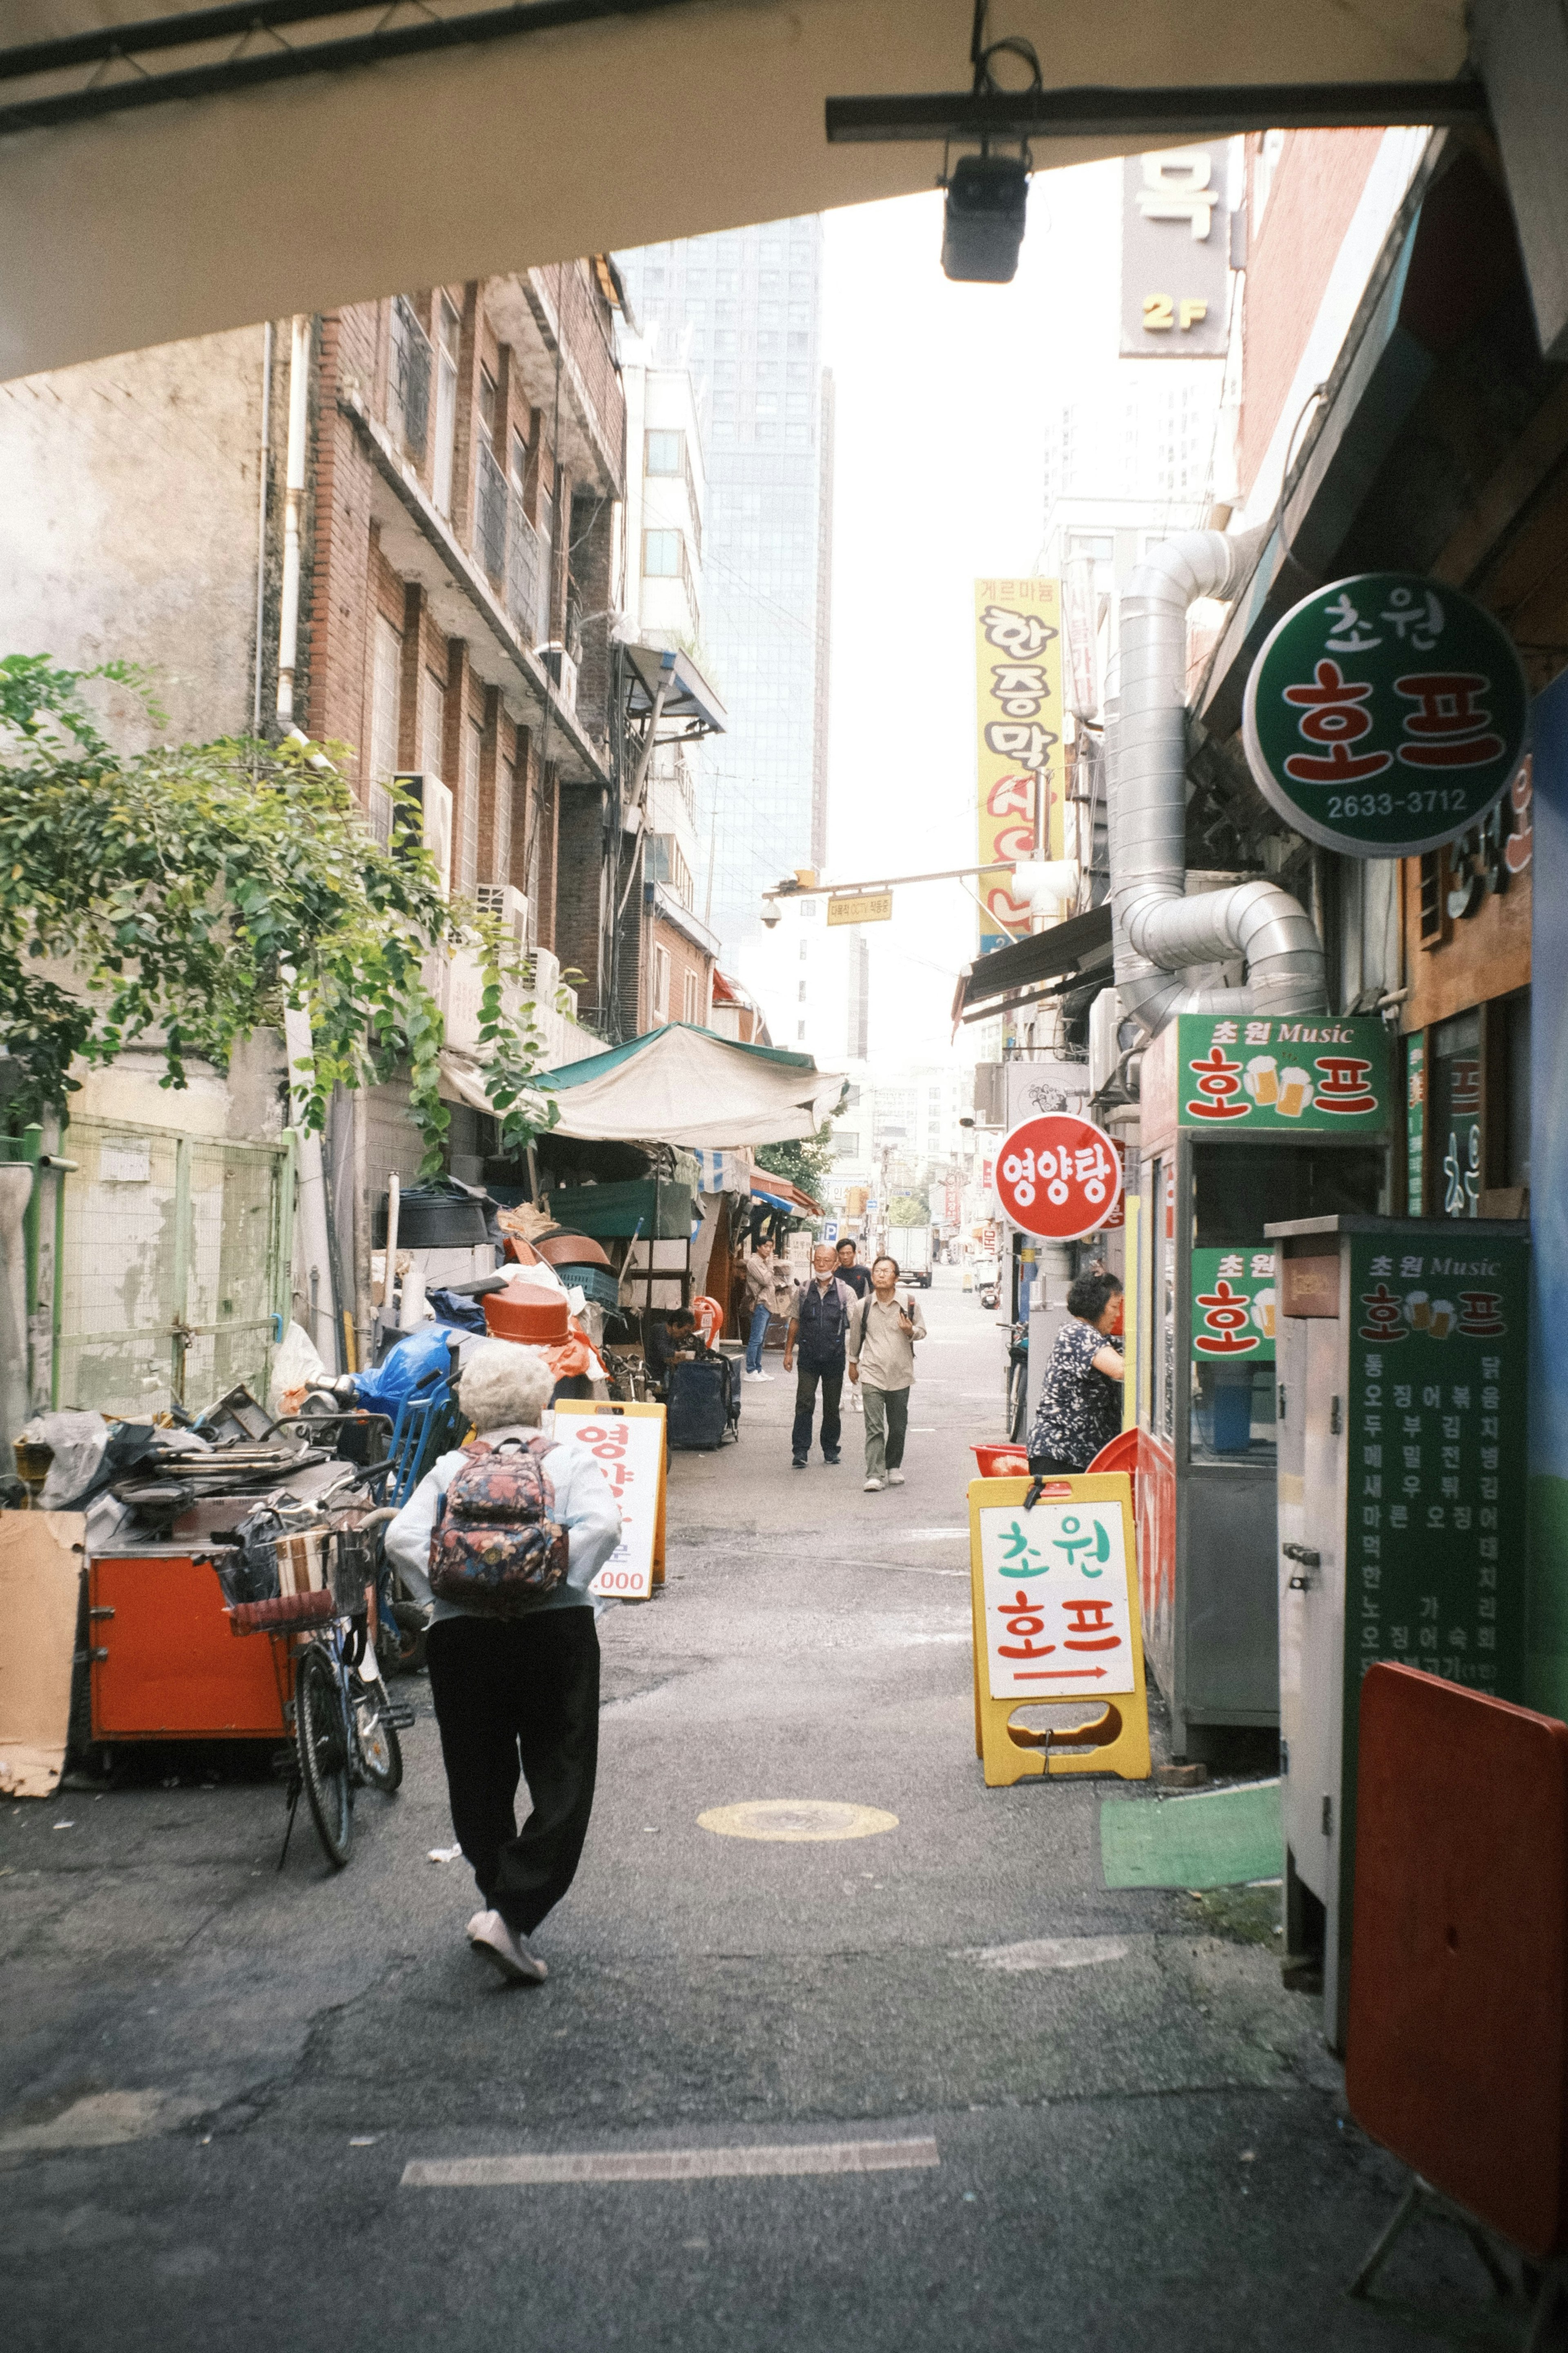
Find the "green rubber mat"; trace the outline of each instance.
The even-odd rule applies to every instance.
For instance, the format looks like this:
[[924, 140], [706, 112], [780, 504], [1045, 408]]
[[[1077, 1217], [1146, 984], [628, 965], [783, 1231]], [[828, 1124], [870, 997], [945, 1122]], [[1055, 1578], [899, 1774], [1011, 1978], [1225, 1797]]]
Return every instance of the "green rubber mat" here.
[[1106, 1887], [1177, 1887], [1196, 1890], [1279, 1877], [1283, 1851], [1279, 1784], [1276, 1780], [1185, 1797], [1105, 1801], [1099, 1810], [1103, 1874]]

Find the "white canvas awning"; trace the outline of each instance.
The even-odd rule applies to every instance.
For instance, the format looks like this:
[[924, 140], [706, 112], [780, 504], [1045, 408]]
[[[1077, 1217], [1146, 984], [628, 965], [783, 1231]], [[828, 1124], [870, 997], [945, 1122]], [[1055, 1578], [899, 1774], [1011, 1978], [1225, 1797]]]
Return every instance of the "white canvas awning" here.
[[811, 1056], [731, 1042], [700, 1028], [679, 1024], [662, 1028], [612, 1051], [545, 1074], [561, 1104], [560, 1134], [598, 1141], [661, 1142], [687, 1149], [705, 1149], [811, 1138], [832, 1113], [842, 1090], [842, 1075], [819, 1070]]

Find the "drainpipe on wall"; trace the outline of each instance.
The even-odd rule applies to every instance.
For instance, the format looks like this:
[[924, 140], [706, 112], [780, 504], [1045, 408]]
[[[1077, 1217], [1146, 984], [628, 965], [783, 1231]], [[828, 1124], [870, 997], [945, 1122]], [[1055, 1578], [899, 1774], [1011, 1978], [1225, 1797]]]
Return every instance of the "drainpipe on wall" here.
[[306, 484], [308, 405], [311, 332], [310, 318], [296, 314], [291, 322], [283, 553], [276, 712], [279, 728], [286, 733], [294, 723], [294, 686], [297, 663], [300, 569], [300, 521]]
[[[1246, 579], [1268, 536], [1268, 527], [1234, 536], [1209, 531], [1180, 533], [1155, 548], [1132, 574], [1121, 598], [1119, 704], [1107, 732], [1111, 763], [1108, 803], [1116, 986], [1121, 1012], [1151, 1037], [1178, 1012], [1286, 1015], [1327, 1009], [1324, 948], [1310, 917], [1289, 892], [1260, 879], [1191, 897], [1184, 892], [1186, 631], [1188, 608], [1199, 597], [1231, 598]], [[1247, 976], [1240, 988], [1195, 989], [1180, 977], [1187, 969], [1241, 957]]]

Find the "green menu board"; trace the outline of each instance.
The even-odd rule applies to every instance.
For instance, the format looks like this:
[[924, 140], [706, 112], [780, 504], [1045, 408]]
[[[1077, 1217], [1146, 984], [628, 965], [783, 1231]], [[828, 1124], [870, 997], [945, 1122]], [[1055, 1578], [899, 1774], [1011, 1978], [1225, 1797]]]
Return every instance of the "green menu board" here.
[[1460, 1226], [1452, 1243], [1363, 1234], [1352, 1240], [1345, 1662], [1347, 1726], [1353, 1726], [1361, 1675], [1380, 1659], [1397, 1661], [1504, 1699], [1521, 1698], [1524, 1657], [1528, 1243], [1523, 1238], [1466, 1241]]
[[1249, 1018], [1183, 1014], [1177, 1021], [1177, 1121], [1184, 1130], [1245, 1135], [1257, 1132], [1381, 1134], [1389, 1125], [1391, 1092], [1387, 1030], [1376, 1017], [1303, 1016]]
[[1275, 1360], [1277, 1306], [1274, 1254], [1270, 1249], [1239, 1248], [1229, 1250], [1196, 1248], [1191, 1252], [1192, 1353], [1194, 1363], [1271, 1363]]

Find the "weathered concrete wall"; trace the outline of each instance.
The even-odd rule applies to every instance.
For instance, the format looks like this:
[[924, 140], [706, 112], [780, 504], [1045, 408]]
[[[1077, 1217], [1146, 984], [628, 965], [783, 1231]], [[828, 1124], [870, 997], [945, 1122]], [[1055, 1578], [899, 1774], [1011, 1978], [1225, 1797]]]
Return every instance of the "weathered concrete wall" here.
[[[165, 740], [198, 740], [249, 729], [252, 711], [264, 330], [260, 326], [0, 385], [0, 652], [49, 653], [72, 668], [119, 657], [148, 665], [169, 719]], [[131, 747], [151, 737], [132, 698], [116, 693], [108, 700], [115, 741]]]

